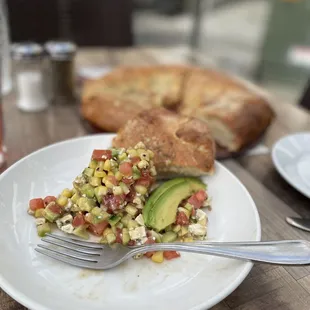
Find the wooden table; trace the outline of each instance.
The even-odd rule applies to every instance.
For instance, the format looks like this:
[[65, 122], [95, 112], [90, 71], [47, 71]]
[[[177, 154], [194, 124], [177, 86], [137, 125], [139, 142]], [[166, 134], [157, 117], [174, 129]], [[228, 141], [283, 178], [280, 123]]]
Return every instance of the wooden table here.
[[[248, 156], [234, 160], [227, 160], [223, 162], [245, 185], [255, 200], [260, 215], [262, 226], [262, 236], [264, 240], [271, 239], [310, 239], [310, 235], [287, 225], [283, 219], [287, 216], [310, 216], [310, 200], [305, 197], [288, 185], [279, 175], [274, 168], [269, 153], [268, 155]], [[310, 267], [282, 267], [267, 265], [255, 265], [248, 277], [232, 294], [213, 308], [217, 310], [232, 309], [244, 310], [249, 309], [266, 309], [270, 310], [281, 309], [287, 309], [306, 310], [310, 309]], [[10, 95], [4, 102], [3, 110], [4, 114], [6, 144], [8, 148], [8, 157], [7, 162], [9, 166], [24, 156], [42, 147], [58, 141], [88, 134], [82, 123], [76, 106], [53, 106], [47, 111], [37, 114], [23, 113], [17, 110], [14, 100], [14, 95]], [[137, 50], [82, 50], [77, 57], [77, 66], [96, 64], [100, 65], [137, 64], [147, 64], [176, 62], [180, 63], [185, 61], [186, 53], [159, 49], [144, 48]], [[276, 120], [264, 138], [264, 142], [269, 148], [280, 138], [290, 133], [301, 131], [310, 130], [310, 114], [300, 108], [281, 102], [276, 102], [274, 108], [277, 114]], [[0, 310], [25, 309], [0, 290]]]

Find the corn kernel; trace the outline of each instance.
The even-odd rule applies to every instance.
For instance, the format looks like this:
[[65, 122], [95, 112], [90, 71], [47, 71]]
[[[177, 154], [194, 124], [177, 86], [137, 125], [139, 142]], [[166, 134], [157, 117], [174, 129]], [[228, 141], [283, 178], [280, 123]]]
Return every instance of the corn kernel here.
[[106, 173], [103, 171], [95, 170], [94, 176], [97, 177], [102, 178], [106, 176]]
[[149, 161], [150, 160], [148, 152], [147, 152], [143, 150], [143, 151], [139, 153], [140, 159], [143, 160]]
[[158, 263], [162, 263], [164, 260], [163, 251], [157, 251], [159, 252], [155, 252], [152, 256], [152, 258], [151, 258], [153, 262]]
[[72, 192], [67, 188], [63, 190], [61, 194], [63, 196], [68, 197], [66, 198], [71, 198], [72, 196]]
[[58, 201], [56, 201], [59, 206], [63, 207], [67, 204], [68, 200], [68, 197], [60, 195], [57, 200]]
[[115, 178], [119, 181], [122, 180], [122, 175], [118, 170], [115, 174]]
[[104, 183], [106, 187], [112, 189], [114, 186], [115, 185], [111, 182], [107, 180], [105, 180]]
[[109, 171], [108, 174], [108, 176], [114, 176], [114, 173], [111, 171]]
[[111, 167], [111, 165], [110, 160], [107, 159], [104, 164], [103, 169], [107, 171], [110, 171]]
[[183, 241], [186, 242], [193, 242], [193, 238], [191, 237], [185, 237]]
[[144, 186], [140, 185], [136, 185], [135, 188], [136, 192], [140, 193], [138, 194], [145, 195], [147, 192], [147, 188]]

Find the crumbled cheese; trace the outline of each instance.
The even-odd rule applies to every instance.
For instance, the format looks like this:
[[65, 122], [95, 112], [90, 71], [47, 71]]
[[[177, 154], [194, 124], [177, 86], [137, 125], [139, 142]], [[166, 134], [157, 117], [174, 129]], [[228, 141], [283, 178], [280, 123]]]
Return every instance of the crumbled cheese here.
[[140, 198], [139, 197], [135, 197], [133, 201], [133, 203], [138, 204], [136, 205], [140, 205], [142, 202]]
[[59, 218], [57, 221], [56, 219], [56, 224], [59, 229], [61, 229], [61, 228], [63, 225], [61, 221], [60, 220]]
[[68, 201], [65, 207], [64, 206], [65, 211], [69, 212], [73, 204], [74, 203], [70, 200], [72, 199], [68, 199]]
[[63, 224], [63, 225], [72, 223], [73, 219], [72, 215], [71, 214], [67, 214], [61, 218], [60, 219], [61, 224]]
[[43, 224], [47, 221], [46, 220], [45, 218], [36, 218], [35, 220], [36, 226], [38, 226]]
[[197, 223], [198, 224], [195, 224], [189, 225], [189, 232], [194, 235], [198, 236], [202, 236], [206, 235], [207, 231], [207, 230], [206, 226], [203, 226]]
[[211, 197], [207, 197], [209, 198], [203, 202], [203, 207], [211, 207], [212, 199]]
[[149, 164], [146, 160], [142, 160], [138, 163], [138, 167], [141, 169], [147, 168], [149, 165]]
[[61, 230], [66, 233], [71, 234], [73, 233], [74, 227], [73, 228], [72, 224], [68, 224], [63, 226], [62, 225]]
[[141, 239], [144, 237], [146, 237], [146, 232], [144, 227], [142, 226], [136, 228], [135, 229], [129, 230], [129, 233], [130, 237], [132, 240]]
[[198, 220], [202, 220], [207, 217], [206, 213], [199, 209], [197, 209], [196, 212], [196, 219]]
[[139, 225], [144, 226], [144, 220], [142, 214], [139, 214], [135, 219], [135, 220]]
[[35, 213], [33, 210], [29, 209], [27, 210], [29, 211], [27, 211], [29, 215], [34, 215]]

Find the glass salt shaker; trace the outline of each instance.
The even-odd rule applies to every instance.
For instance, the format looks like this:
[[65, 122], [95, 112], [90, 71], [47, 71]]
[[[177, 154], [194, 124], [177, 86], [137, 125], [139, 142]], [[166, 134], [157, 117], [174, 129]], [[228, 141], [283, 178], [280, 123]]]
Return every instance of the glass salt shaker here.
[[43, 72], [44, 66], [44, 51], [41, 45], [34, 43], [21, 43], [12, 45], [12, 56], [14, 68], [15, 85], [17, 94], [17, 105], [19, 109], [28, 112], [42, 111], [48, 107], [48, 103], [45, 91], [44, 76]]
[[49, 57], [48, 65], [49, 69], [49, 99], [51, 103], [65, 103], [63, 104], [75, 102], [76, 97], [75, 94], [75, 89], [74, 76], [75, 72], [74, 65], [74, 59], [76, 51], [76, 45], [71, 42], [63, 41], [51, 41], [46, 43], [45, 48]]

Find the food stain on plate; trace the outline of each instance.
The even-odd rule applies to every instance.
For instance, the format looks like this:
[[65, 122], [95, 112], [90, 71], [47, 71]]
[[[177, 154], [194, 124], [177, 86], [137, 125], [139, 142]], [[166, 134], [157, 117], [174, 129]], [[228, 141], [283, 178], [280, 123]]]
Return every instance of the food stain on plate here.
[[83, 279], [93, 276], [98, 276], [96, 275], [103, 276], [103, 271], [101, 270], [95, 270], [83, 269], [79, 272], [78, 277], [78, 278]]

